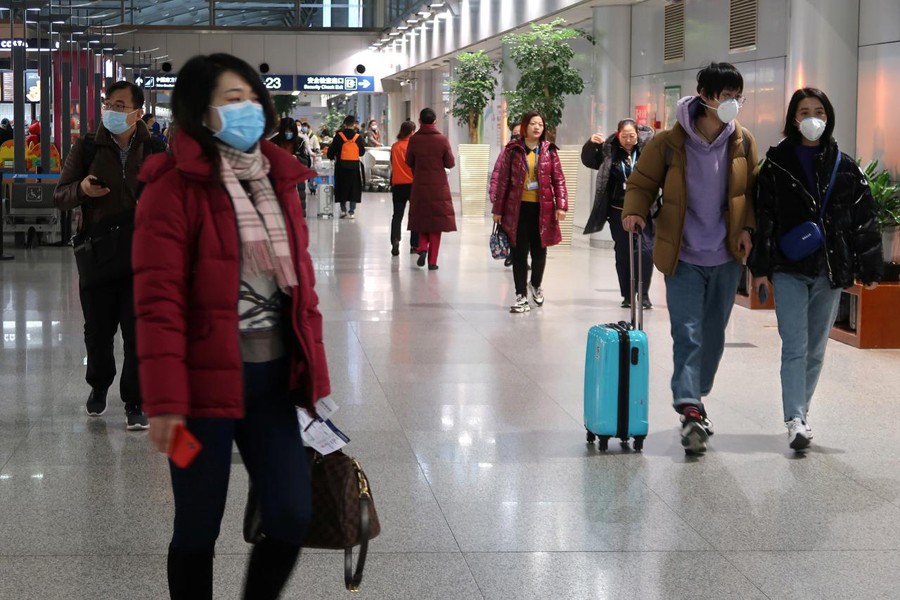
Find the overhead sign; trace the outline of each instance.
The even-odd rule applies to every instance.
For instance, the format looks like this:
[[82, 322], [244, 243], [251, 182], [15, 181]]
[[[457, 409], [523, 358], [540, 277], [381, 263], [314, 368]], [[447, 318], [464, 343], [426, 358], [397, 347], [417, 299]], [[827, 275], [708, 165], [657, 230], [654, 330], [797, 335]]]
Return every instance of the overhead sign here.
[[263, 84], [268, 91], [294, 91], [294, 75], [273, 75], [265, 74], [261, 76]]
[[6, 50], [19, 47], [28, 48], [30, 47], [29, 42], [24, 39], [0, 39], [0, 49]]
[[297, 75], [297, 90], [301, 91], [334, 93], [347, 92], [373, 92], [375, 87], [374, 76], [360, 76], [356, 75], [350, 76], [318, 75]]
[[177, 74], [170, 73], [168, 74], [152, 74], [136, 75], [134, 79], [135, 85], [144, 89], [151, 90], [170, 90], [174, 88], [177, 80]]

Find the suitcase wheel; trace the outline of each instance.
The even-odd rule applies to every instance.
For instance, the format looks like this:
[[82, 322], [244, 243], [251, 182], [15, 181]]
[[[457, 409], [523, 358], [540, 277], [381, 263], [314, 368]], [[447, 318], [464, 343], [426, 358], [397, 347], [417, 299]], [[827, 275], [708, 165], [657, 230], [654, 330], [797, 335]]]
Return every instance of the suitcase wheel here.
[[631, 447], [629, 442], [630, 438], [623, 438], [625, 439], [620, 439], [620, 445], [623, 450], [630, 450]]
[[608, 449], [609, 437], [604, 436], [600, 436], [598, 443], [599, 450], [602, 452], [606, 452]]
[[642, 437], [638, 437], [634, 439], [633, 450], [636, 452], [641, 452], [643, 448], [644, 438]]
[[589, 431], [588, 431], [586, 435], [586, 439], [587, 443], [592, 444], [595, 442], [596, 438], [595, 434]]

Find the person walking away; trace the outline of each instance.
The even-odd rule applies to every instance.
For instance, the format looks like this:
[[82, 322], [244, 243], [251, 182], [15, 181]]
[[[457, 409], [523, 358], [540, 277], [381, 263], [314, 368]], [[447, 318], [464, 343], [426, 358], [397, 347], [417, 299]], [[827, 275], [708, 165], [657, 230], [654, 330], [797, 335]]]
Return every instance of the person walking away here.
[[647, 144], [636, 167], [628, 179], [623, 212], [623, 228], [632, 233], [646, 229], [646, 218], [661, 186], [664, 200], [656, 221], [654, 264], [665, 275], [667, 304], [670, 315], [674, 365], [671, 383], [674, 408], [682, 417], [681, 442], [687, 454], [703, 454], [713, 429], [702, 399], [710, 394], [724, 349], [726, 329], [744, 262], [752, 249], [751, 235], [755, 226], [753, 198], [757, 167], [756, 145], [752, 135], [735, 120], [742, 103], [743, 77], [731, 63], [712, 63], [698, 72], [697, 96], [683, 97], [677, 104], [677, 121], [673, 129], [659, 133]]
[[374, 119], [369, 121], [366, 133], [366, 141], [365, 145], [368, 147], [378, 147], [382, 146], [378, 124]]
[[[630, 268], [631, 244], [628, 232], [622, 228], [622, 213], [627, 179], [639, 159], [641, 152], [654, 133], [649, 127], [639, 126], [630, 118], [619, 121], [616, 134], [605, 140], [599, 133], [594, 133], [582, 148], [581, 160], [585, 167], [598, 170], [594, 203], [583, 233], [587, 235], [601, 231], [608, 220], [614, 244], [615, 260], [623, 308], [631, 308], [631, 281]], [[653, 249], [652, 238], [648, 229], [642, 237], [641, 259], [643, 276], [643, 309], [652, 309], [649, 293], [653, 269], [652, 255]]]
[[124, 404], [126, 429], [143, 430], [148, 428], [147, 418], [143, 412], [136, 351], [132, 266], [129, 253], [134, 227], [134, 214], [139, 192], [138, 171], [150, 154], [165, 151], [165, 145], [153, 140], [142, 118], [144, 99], [142, 90], [130, 82], [119, 81], [109, 87], [101, 116], [102, 122], [95, 133], [78, 139], [66, 159], [54, 196], [54, 202], [61, 211], [80, 209], [81, 219], [75, 245], [90, 253], [88, 262], [94, 266], [90, 273], [79, 270], [79, 292], [84, 318], [84, 338], [87, 357], [86, 381], [91, 389], [85, 407], [88, 416], [99, 417], [107, 410], [107, 395], [117, 373], [114, 343], [117, 330], [121, 329], [124, 357], [119, 383], [120, 397]]
[[429, 270], [437, 270], [442, 232], [456, 231], [455, 212], [445, 169], [452, 169], [456, 164], [448, 139], [436, 128], [436, 113], [430, 108], [424, 108], [419, 115], [420, 129], [410, 138], [406, 155], [406, 162], [414, 176], [410, 196], [410, 212], [408, 222], [408, 230], [419, 234], [417, 266], [424, 267], [427, 259]]
[[[781, 372], [783, 414], [790, 448], [799, 452], [809, 447], [812, 437], [808, 414], [823, 364], [826, 345], [838, 311], [841, 289], [851, 287], [857, 278], [868, 289], [874, 289], [882, 276], [883, 264], [880, 233], [874, 201], [865, 176], [852, 158], [841, 152], [832, 136], [835, 124], [835, 111], [824, 91], [803, 87], [793, 94], [786, 113], [782, 141], [768, 151], [757, 181], [757, 229], [750, 267], [754, 275], [765, 278], [763, 285], [773, 284], [778, 330], [782, 341]], [[822, 235], [816, 237], [822, 242], [801, 252], [791, 248], [791, 232], [798, 228], [806, 234], [812, 222]]]
[[160, 452], [167, 452], [174, 434], [184, 426], [203, 447], [185, 469], [169, 462], [175, 509], [174, 531], [168, 551], [167, 570], [170, 597], [175, 600], [212, 600], [214, 551], [226, 505], [234, 443], [238, 448], [261, 507], [263, 540], [253, 545], [246, 572], [243, 597], [247, 600], [275, 600], [291, 576], [312, 517], [307, 459], [300, 437], [297, 407], [313, 411], [318, 399], [331, 394], [306, 224], [298, 203], [297, 185], [315, 174], [262, 136], [276, 127], [277, 117], [269, 95], [256, 71], [244, 61], [226, 54], [191, 57], [181, 69], [171, 100], [176, 131], [171, 154], [152, 157], [140, 174], [152, 201], [139, 203], [134, 244], [135, 290], [142, 388], [150, 421], [150, 439]]
[[[500, 224], [508, 235], [513, 255], [513, 274], [516, 297], [510, 308], [511, 313], [529, 312], [528, 291], [530, 286], [532, 301], [536, 307], [542, 307], [544, 303], [542, 284], [546, 263], [547, 248], [557, 244], [562, 240], [560, 225], [568, 209], [568, 198], [565, 180], [556, 145], [547, 141], [545, 124], [542, 114], [532, 111], [524, 115], [521, 122], [522, 138], [511, 140], [498, 158], [499, 172], [491, 190], [493, 221]], [[530, 252], [531, 258], [531, 281], [528, 283], [528, 256]]]
[[[393, 213], [391, 225], [391, 256], [398, 256], [401, 237], [401, 224], [411, 194], [413, 179], [412, 170], [406, 162], [406, 157], [410, 136], [415, 132], [416, 126], [412, 121], [405, 121], [401, 125], [396, 141], [391, 148], [391, 186], [393, 206]], [[412, 231], [410, 235], [410, 254], [417, 253], [418, 249], [419, 237], [417, 232]]]
[[336, 161], [336, 166], [334, 171], [335, 179], [335, 195], [340, 204], [340, 219], [348, 217], [347, 206], [349, 204], [349, 218], [354, 220], [356, 205], [361, 201], [362, 187], [360, 157], [365, 154], [365, 145], [362, 138], [356, 129], [358, 124], [356, 118], [352, 115], [346, 117], [343, 123], [343, 129], [335, 135], [328, 149], [327, 156], [330, 160]]
[[[278, 133], [270, 140], [277, 146], [293, 155], [300, 163], [307, 167], [311, 167], [312, 161], [311, 153], [305, 138], [299, 133], [296, 121], [289, 117], [283, 117], [279, 123]], [[298, 192], [304, 216], [306, 216], [307, 200], [305, 182], [301, 182], [298, 186]]]

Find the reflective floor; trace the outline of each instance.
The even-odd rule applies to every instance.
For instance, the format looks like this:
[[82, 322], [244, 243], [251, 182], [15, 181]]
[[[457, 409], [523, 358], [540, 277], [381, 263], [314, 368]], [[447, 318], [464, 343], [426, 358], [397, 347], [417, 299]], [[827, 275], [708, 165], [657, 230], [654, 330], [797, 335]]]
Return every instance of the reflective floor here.
[[[900, 581], [900, 417], [899, 351], [859, 351], [832, 341], [810, 419], [815, 432], [814, 447], [804, 458], [789, 452], [781, 417], [778, 338], [774, 314], [735, 308], [719, 379], [707, 406], [717, 431], [706, 458], [687, 460], [678, 444], [676, 415], [670, 409], [671, 348], [662, 277], [654, 279], [651, 296], [657, 307], [645, 316], [651, 343], [651, 432], [642, 455], [623, 451], [615, 444], [605, 456], [586, 444], [581, 420], [584, 340], [589, 325], [623, 319], [610, 250], [592, 249], [580, 238], [572, 248], [551, 249], [545, 281], [546, 307], [520, 316], [506, 312], [513, 295], [511, 272], [488, 257], [488, 219], [459, 219], [461, 232], [445, 235], [437, 272], [417, 268], [412, 255], [389, 256], [390, 196], [368, 193], [354, 220], [312, 221], [312, 241], [334, 396], [341, 408], [333, 420], [353, 438], [348, 451], [360, 458], [371, 479], [384, 533], [373, 542], [360, 599], [492, 599], [897, 598]], [[111, 392], [112, 406], [101, 419], [86, 418], [81, 315], [71, 250], [46, 247], [28, 251], [11, 248], [17, 259], [0, 265], [3, 340], [0, 352], [0, 599], [159, 599], [165, 597], [165, 553], [171, 530], [172, 502], [165, 459], [152, 450], [144, 433], [127, 433], [117, 392]], [[216, 598], [238, 598], [248, 549], [239, 532], [248, 478], [237, 465], [216, 559]], [[311, 551], [302, 557], [286, 598], [312, 599], [343, 598], [341, 554]]]

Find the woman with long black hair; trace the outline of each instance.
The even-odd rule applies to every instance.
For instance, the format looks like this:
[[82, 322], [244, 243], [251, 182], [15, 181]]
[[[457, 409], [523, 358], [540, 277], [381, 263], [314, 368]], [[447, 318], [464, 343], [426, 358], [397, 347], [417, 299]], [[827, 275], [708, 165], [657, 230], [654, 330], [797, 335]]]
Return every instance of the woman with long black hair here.
[[170, 463], [175, 509], [174, 530], [168, 553], [168, 583], [172, 599], [205, 600], [213, 598], [213, 557], [225, 505], [235, 442], [258, 497], [265, 539], [254, 546], [246, 572], [244, 599], [277, 599], [294, 568], [312, 514], [306, 457], [299, 434], [297, 406], [313, 410], [318, 399], [331, 393], [307, 231], [297, 198], [297, 185], [315, 175], [291, 155], [263, 138], [277, 124], [272, 102], [256, 71], [246, 62], [226, 54], [192, 57], [182, 68], [171, 99], [177, 130], [171, 141], [171, 153], [148, 158], [141, 173], [146, 201], [138, 204], [133, 254], [139, 366], [151, 441], [160, 452], [171, 452], [173, 440], [186, 428], [203, 446], [192, 462], [183, 468]]

